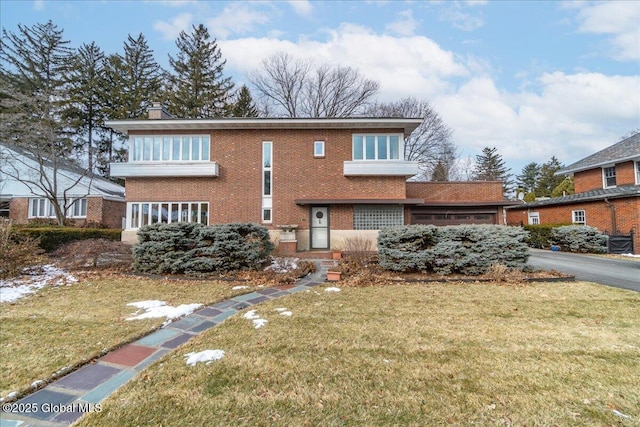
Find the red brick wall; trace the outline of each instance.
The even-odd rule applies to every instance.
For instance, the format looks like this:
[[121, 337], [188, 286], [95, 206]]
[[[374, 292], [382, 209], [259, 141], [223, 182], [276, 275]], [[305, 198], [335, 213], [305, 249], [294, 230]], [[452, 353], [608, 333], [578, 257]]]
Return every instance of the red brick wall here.
[[28, 198], [13, 198], [10, 202], [10, 218], [14, 224], [24, 224], [28, 223], [28, 210], [29, 202]]
[[503, 201], [502, 182], [496, 181], [489, 182], [475, 181], [467, 182], [407, 182], [407, 198], [423, 198], [427, 202], [431, 202], [480, 201]]
[[[533, 207], [529, 210], [539, 213], [541, 224], [553, 224], [572, 223], [572, 210], [585, 210], [586, 224], [602, 231], [612, 232], [612, 209], [603, 201], [578, 203], [569, 205]], [[617, 230], [624, 234], [628, 234], [630, 230], [634, 229], [634, 251], [640, 255], [640, 198], [615, 199], [610, 201], [615, 208], [615, 218]], [[527, 207], [516, 209], [507, 210], [507, 223], [513, 225], [528, 223], [528, 212]]]
[[[272, 229], [279, 224], [299, 224], [300, 228], [308, 228], [309, 207], [295, 205], [294, 199], [379, 198], [404, 199], [406, 192], [406, 177], [343, 177], [343, 162], [352, 160], [351, 143], [353, 130], [220, 130], [210, 131], [211, 143], [210, 158], [219, 164], [219, 178], [180, 178], [126, 179], [127, 201], [209, 201], [211, 224], [234, 221], [261, 222], [262, 187], [262, 141], [273, 141], [272, 165], [273, 205]], [[352, 207], [332, 206], [331, 211], [331, 224], [334, 229], [352, 228]], [[325, 140], [325, 158], [313, 158], [313, 145], [316, 140]], [[358, 130], [357, 133], [380, 133], [379, 130]], [[401, 129], [391, 129], [386, 132], [401, 132]]]
[[[591, 190], [604, 188], [603, 175], [602, 168], [598, 167], [584, 171], [574, 173], [574, 185], [576, 193], [586, 192]], [[614, 165], [616, 168], [616, 186], [627, 185], [635, 185], [635, 175], [634, 162], [630, 161]]]

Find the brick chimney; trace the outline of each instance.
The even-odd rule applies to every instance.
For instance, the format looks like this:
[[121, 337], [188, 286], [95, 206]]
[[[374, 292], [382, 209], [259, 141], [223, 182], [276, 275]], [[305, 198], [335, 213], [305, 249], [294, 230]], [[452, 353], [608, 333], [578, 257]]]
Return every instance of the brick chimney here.
[[173, 118], [173, 116], [167, 112], [163, 104], [159, 102], [153, 102], [151, 107], [148, 108], [148, 118], [152, 120], [169, 119]]

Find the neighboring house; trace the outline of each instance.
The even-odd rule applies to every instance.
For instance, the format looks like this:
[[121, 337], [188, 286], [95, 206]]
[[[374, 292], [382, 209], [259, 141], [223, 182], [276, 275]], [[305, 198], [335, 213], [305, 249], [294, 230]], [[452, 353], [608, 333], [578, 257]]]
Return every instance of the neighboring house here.
[[633, 249], [634, 253], [640, 254], [640, 132], [560, 170], [557, 174], [574, 175], [575, 194], [528, 203], [508, 208], [507, 220], [509, 224], [582, 224], [592, 226], [615, 237], [610, 241], [621, 247], [612, 249], [617, 252], [629, 252]]
[[[56, 216], [52, 204], [43, 191], [38, 189], [33, 185], [27, 185], [24, 181], [37, 180], [42, 176], [43, 171], [50, 180], [53, 176], [53, 170], [49, 164], [45, 163], [41, 165], [37, 158], [26, 151], [12, 145], [0, 143], [0, 216], [9, 218], [16, 224], [24, 224], [35, 221], [50, 220], [55, 221]], [[104, 178], [89, 175], [74, 165], [65, 163], [57, 167], [58, 199], [62, 202], [65, 190], [69, 208], [66, 215], [70, 222], [78, 226], [95, 224], [112, 228], [122, 228], [122, 223], [125, 213], [125, 205], [124, 188]]]
[[344, 119], [261, 119], [247, 118], [180, 120], [167, 117], [158, 105], [149, 110], [149, 120], [111, 121], [107, 123], [111, 128], [129, 135], [128, 162], [111, 164], [111, 175], [126, 179], [127, 214], [123, 240], [135, 243], [137, 228], [146, 224], [185, 221], [213, 224], [239, 221], [264, 224], [284, 252], [341, 249], [345, 238], [364, 236], [374, 242], [380, 228], [413, 223], [442, 223], [446, 217], [453, 223], [504, 223], [501, 183], [420, 183], [406, 181], [418, 172], [418, 163], [403, 160], [404, 140], [421, 123], [421, 119], [348, 118]]

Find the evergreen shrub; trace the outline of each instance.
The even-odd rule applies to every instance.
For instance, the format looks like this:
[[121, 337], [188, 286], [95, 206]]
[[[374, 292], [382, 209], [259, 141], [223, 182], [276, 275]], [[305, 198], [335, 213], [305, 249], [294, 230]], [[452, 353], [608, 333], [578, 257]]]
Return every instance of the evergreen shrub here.
[[195, 223], [173, 223], [169, 224], [157, 224], [141, 227], [138, 232], [139, 242], [133, 249], [133, 267], [136, 272], [162, 274], [173, 274], [202, 275], [208, 273], [222, 273], [239, 270], [259, 268], [274, 248], [266, 228], [257, 224], [245, 223], [233, 223], [207, 226]]
[[552, 239], [555, 244], [560, 246], [562, 250], [581, 253], [608, 253], [608, 237], [594, 227], [577, 225], [557, 227], [552, 230]]
[[47, 252], [52, 252], [62, 245], [81, 240], [92, 239], [103, 239], [120, 241], [121, 237], [121, 229], [83, 228], [60, 226], [45, 226], [43, 227], [14, 227], [16, 232], [33, 239], [38, 239], [40, 247]]
[[511, 268], [524, 269], [529, 256], [528, 248], [525, 241], [529, 233], [519, 227], [514, 227], [491, 225], [467, 225], [438, 227], [430, 225], [411, 225], [390, 228], [380, 231], [378, 239], [379, 265], [386, 269], [404, 272], [432, 272], [442, 274], [460, 273], [470, 275], [484, 274], [494, 264], [501, 264]]
[[563, 226], [568, 224], [540, 224], [536, 225], [524, 225], [523, 228], [529, 232], [529, 236], [526, 241], [529, 247], [541, 249], [548, 249], [553, 244], [552, 231], [555, 228]]

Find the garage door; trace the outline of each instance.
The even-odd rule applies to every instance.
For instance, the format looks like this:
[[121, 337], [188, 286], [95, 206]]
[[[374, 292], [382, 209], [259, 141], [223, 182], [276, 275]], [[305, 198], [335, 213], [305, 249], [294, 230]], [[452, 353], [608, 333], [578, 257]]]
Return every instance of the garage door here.
[[479, 212], [475, 211], [463, 212], [426, 212], [412, 211], [411, 216], [411, 224], [428, 224], [440, 226], [451, 225], [474, 224], [496, 224], [496, 212]]

